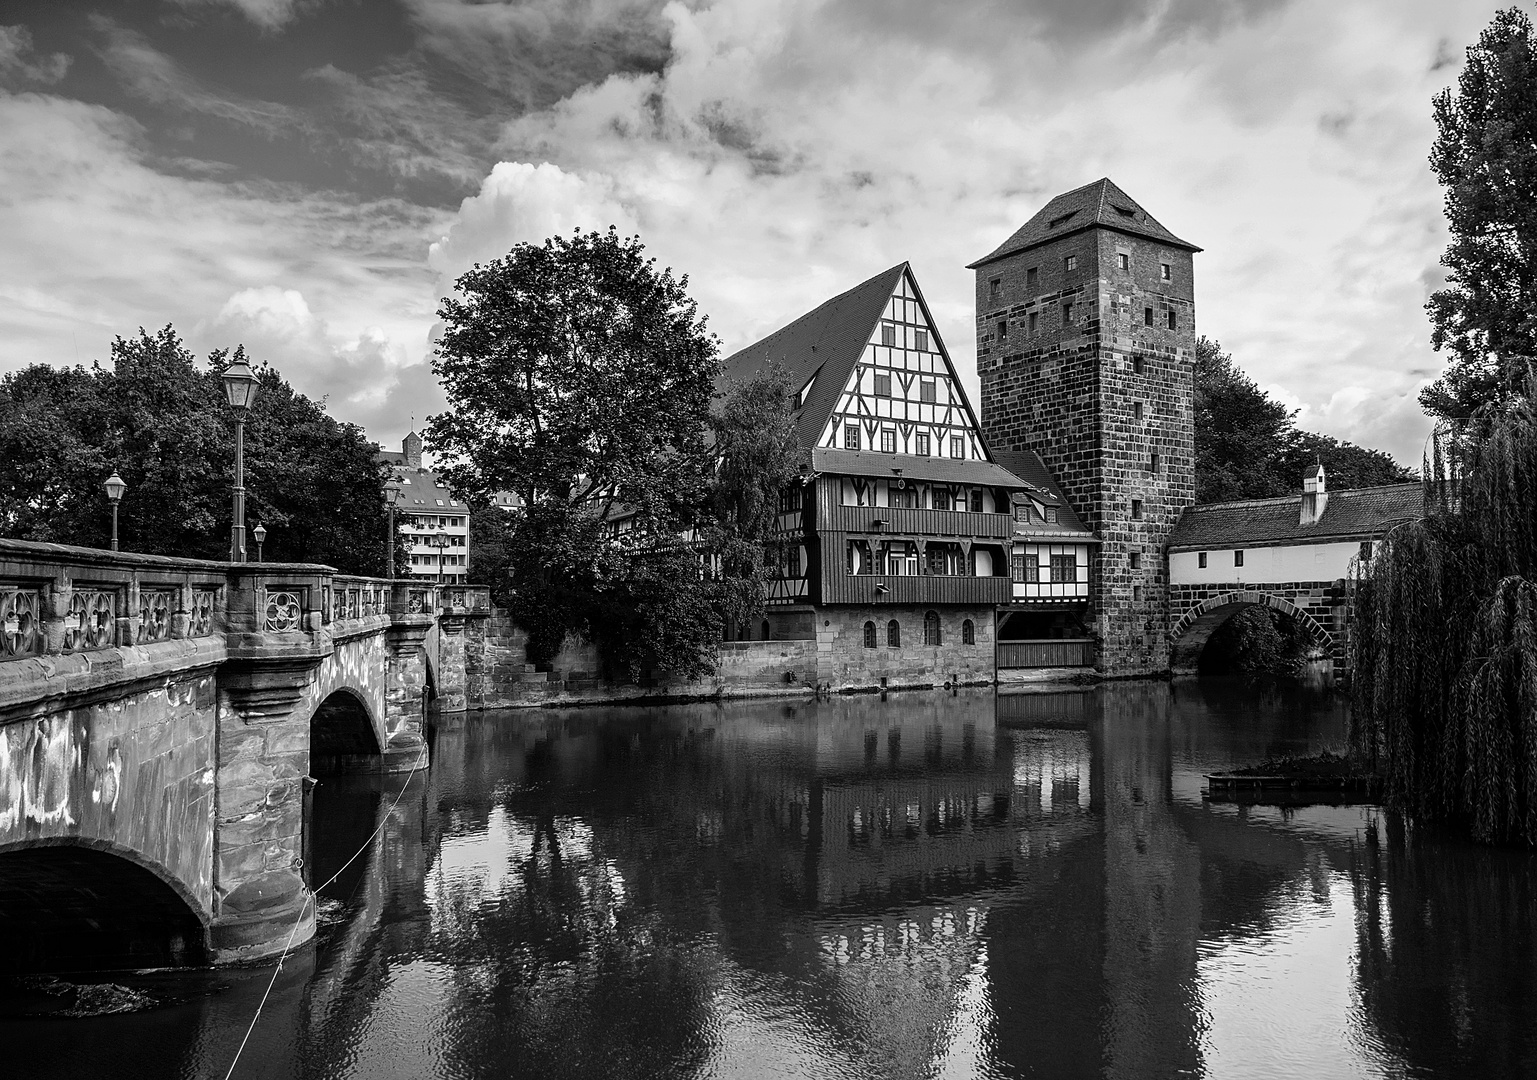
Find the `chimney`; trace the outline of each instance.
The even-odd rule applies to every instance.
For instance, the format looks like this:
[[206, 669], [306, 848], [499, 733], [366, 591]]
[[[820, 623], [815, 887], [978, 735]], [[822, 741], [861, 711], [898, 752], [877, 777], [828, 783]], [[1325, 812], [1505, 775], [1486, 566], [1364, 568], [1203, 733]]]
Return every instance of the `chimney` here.
[[1310, 468], [1304, 473], [1299, 524], [1307, 526], [1316, 524], [1324, 513], [1328, 499], [1325, 472], [1321, 463]]
[[422, 449], [423, 443], [421, 438], [413, 429], [403, 440], [403, 454], [405, 467], [420, 470], [422, 466]]

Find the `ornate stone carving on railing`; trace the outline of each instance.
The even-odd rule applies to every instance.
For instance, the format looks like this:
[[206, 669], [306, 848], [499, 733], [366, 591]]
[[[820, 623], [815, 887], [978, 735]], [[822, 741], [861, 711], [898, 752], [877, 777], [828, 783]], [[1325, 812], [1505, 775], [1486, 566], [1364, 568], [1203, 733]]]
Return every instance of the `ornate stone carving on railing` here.
[[174, 590], [141, 589], [139, 595], [139, 622], [135, 636], [135, 644], [142, 644], [169, 639], [171, 632], [171, 615], [176, 609], [176, 599]]
[[63, 619], [63, 648], [66, 653], [108, 648], [115, 644], [116, 595], [114, 591], [103, 589], [77, 589], [71, 593], [68, 608]]
[[35, 655], [42, 650], [43, 642], [41, 618], [42, 595], [39, 589], [0, 585], [0, 658], [9, 659]]
[[299, 594], [291, 591], [268, 591], [265, 593], [264, 624], [265, 631], [279, 633], [296, 632], [302, 629], [302, 604]]
[[198, 637], [207, 636], [212, 632], [217, 595], [217, 589], [194, 589], [191, 595], [187, 633], [189, 637]]
[[431, 590], [415, 588], [410, 588], [407, 593], [407, 612], [411, 614], [419, 614], [429, 611], [431, 604]]

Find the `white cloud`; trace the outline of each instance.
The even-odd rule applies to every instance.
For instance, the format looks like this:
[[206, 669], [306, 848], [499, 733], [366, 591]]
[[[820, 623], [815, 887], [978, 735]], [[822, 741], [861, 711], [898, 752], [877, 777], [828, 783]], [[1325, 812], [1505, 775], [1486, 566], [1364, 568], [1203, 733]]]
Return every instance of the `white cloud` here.
[[[196, 351], [235, 345], [249, 332], [252, 356], [272, 361], [301, 392], [332, 395], [334, 413], [343, 419], [379, 421], [383, 438], [398, 438], [423, 392], [420, 375], [436, 299], [432, 273], [421, 257], [431, 236], [441, 230], [439, 215], [396, 202], [369, 202], [166, 175], [149, 166], [140, 152], [137, 125], [106, 109], [43, 94], [0, 95], [0, 130], [5, 131], [5, 153], [0, 154], [0, 234], [6, 237], [7, 257], [0, 266], [0, 372], [33, 363], [105, 360], [112, 337], [173, 323]], [[412, 387], [407, 399], [389, 388], [398, 383]], [[360, 380], [355, 388], [338, 381], [342, 375]], [[346, 415], [354, 400], [361, 413]]]
[[191, 8], [196, 7], [219, 6], [232, 8], [263, 30], [274, 31], [288, 23], [297, 13], [300, 6], [299, 0], [177, 0], [182, 6]]
[[0, 25], [0, 80], [47, 84], [56, 83], [65, 76], [72, 60], [67, 54], [55, 52], [47, 56], [35, 55], [30, 31], [23, 25], [9, 26]]

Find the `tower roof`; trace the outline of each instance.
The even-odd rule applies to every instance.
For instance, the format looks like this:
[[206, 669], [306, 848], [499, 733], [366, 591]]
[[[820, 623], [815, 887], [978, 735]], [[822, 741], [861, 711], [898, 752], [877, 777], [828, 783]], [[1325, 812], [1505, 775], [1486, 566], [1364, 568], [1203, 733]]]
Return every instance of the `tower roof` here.
[[761, 340], [731, 355], [723, 363], [723, 376], [728, 380], [745, 382], [774, 362], [781, 364], [795, 393], [816, 375], [816, 382], [797, 419], [802, 446], [815, 447], [818, 433], [831, 414], [851, 371], [858, 361], [908, 263], [901, 263], [830, 299]]
[[1196, 253], [1200, 248], [1176, 236], [1156, 220], [1107, 177], [1089, 184], [1056, 196], [997, 248], [986, 256], [968, 265], [971, 270], [1004, 257], [1096, 226], [1151, 239]]

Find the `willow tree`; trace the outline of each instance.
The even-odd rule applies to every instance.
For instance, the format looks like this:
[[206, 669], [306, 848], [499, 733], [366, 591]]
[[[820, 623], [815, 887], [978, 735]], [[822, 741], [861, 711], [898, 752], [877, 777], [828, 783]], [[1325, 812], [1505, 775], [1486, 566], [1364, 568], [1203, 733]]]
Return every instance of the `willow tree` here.
[[1372, 762], [1384, 780], [1386, 799], [1422, 819], [1464, 821], [1480, 840], [1537, 843], [1537, 405], [1537, 381], [1528, 365], [1523, 394], [1485, 407], [1468, 423], [1440, 426], [1425, 464], [1426, 517], [1392, 528], [1357, 582], [1357, 629], [1352, 642], [1354, 673], [1354, 752]]

